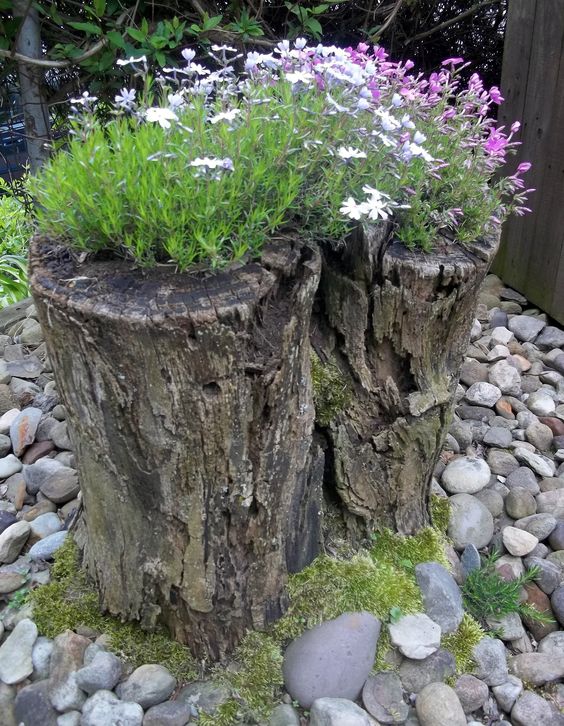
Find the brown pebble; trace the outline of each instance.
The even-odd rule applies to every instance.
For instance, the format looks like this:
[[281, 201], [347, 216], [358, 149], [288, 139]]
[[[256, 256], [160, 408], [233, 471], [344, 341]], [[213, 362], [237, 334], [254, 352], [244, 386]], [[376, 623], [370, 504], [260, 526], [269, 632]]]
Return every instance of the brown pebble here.
[[554, 435], [555, 436], [564, 436], [564, 421], [561, 420], [555, 417], [539, 417], [539, 421], [550, 428]]
[[50, 440], [45, 440], [43, 441], [37, 441], [28, 448], [23, 456], [22, 461], [23, 464], [28, 465], [35, 463], [36, 461], [45, 456], [55, 449], [55, 444]]
[[506, 419], [516, 419], [511, 405], [506, 399], [502, 398], [496, 402], [494, 407], [497, 414], [501, 416]]

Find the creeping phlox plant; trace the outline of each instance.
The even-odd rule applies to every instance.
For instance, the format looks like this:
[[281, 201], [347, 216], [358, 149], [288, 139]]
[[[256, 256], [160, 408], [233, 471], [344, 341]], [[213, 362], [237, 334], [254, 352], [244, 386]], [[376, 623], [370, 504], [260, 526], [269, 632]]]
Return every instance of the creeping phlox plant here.
[[319, 240], [342, 241], [356, 223], [393, 219], [396, 236], [408, 247], [430, 250], [438, 237], [465, 243], [491, 231], [511, 212], [523, 215], [528, 191], [521, 177], [531, 165], [522, 162], [511, 176], [491, 178], [517, 143], [513, 139], [520, 124], [497, 128], [490, 111], [503, 100], [497, 87], [486, 90], [476, 73], [464, 85], [459, 72], [466, 66], [460, 58], [445, 59], [440, 70], [428, 77], [412, 73], [413, 62], [392, 63], [383, 49], [362, 44], [355, 49], [318, 45], [311, 48], [303, 38], [292, 44], [284, 40], [270, 53], [249, 52], [244, 56], [228, 46], [211, 46], [209, 61], [196, 62], [194, 50], [183, 50], [184, 66], [164, 69], [163, 74], [152, 78], [143, 57], [118, 62], [131, 68], [136, 87], [120, 91], [111, 110], [86, 92], [75, 103], [72, 141], [47, 166], [35, 183], [40, 229], [83, 251], [112, 251], [146, 265], [171, 261], [181, 270], [200, 262], [216, 266], [258, 255], [265, 242], [292, 227]]

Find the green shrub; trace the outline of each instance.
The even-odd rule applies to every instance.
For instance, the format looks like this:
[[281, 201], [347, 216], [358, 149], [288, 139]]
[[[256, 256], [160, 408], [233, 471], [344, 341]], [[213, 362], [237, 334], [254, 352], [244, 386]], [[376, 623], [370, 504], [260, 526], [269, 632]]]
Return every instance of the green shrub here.
[[[504, 160], [517, 126], [507, 132], [496, 128], [489, 112], [502, 98], [495, 87], [486, 92], [476, 79], [463, 88], [456, 67], [459, 59], [449, 59], [438, 74], [428, 80], [409, 74], [410, 64], [390, 63], [381, 48], [348, 50], [331, 47], [309, 47], [298, 39], [292, 49], [286, 41], [269, 54], [248, 53], [243, 59], [233, 59], [231, 51], [214, 48], [213, 71], [193, 62], [193, 52], [183, 51], [187, 67], [164, 70], [167, 75], [151, 80], [143, 69], [143, 60], [130, 61], [135, 76], [145, 76], [145, 96], [124, 88], [116, 98], [113, 120], [103, 124], [94, 112], [95, 99], [85, 94], [75, 101], [85, 111], [73, 124], [74, 139], [51, 161], [33, 185], [41, 230], [80, 250], [109, 252], [132, 259], [139, 265], [172, 262], [181, 270], [202, 263], [214, 267], [259, 256], [266, 241], [291, 230], [339, 245], [355, 225], [393, 218], [397, 237], [409, 247], [430, 250], [440, 234], [467, 243], [497, 226], [510, 210], [522, 213], [527, 191], [520, 176], [531, 165], [521, 164], [514, 175], [487, 184]], [[230, 62], [244, 64], [245, 72], [237, 77]]]
[[523, 574], [512, 580], [504, 580], [494, 567], [499, 556], [496, 552], [484, 559], [481, 568], [471, 571], [463, 583], [462, 590], [465, 609], [477, 620], [482, 624], [486, 624], [488, 620], [497, 619], [513, 613], [517, 613], [542, 622], [553, 622], [551, 618], [528, 605], [521, 603], [520, 598], [522, 587], [536, 578], [541, 570], [536, 566], [531, 567]]
[[26, 255], [29, 240], [32, 233], [32, 225], [23, 203], [11, 193], [6, 183], [0, 178], [0, 308], [25, 298], [28, 294]]

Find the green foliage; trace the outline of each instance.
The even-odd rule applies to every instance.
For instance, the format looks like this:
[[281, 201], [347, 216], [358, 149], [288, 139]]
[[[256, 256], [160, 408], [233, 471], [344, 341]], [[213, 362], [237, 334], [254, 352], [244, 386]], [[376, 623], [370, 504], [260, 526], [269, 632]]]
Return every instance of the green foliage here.
[[461, 622], [458, 628], [454, 633], [450, 633], [443, 636], [441, 642], [441, 646], [451, 652], [455, 657], [457, 673], [462, 674], [470, 671], [474, 665], [473, 656], [474, 647], [481, 641], [485, 634], [481, 627], [471, 615], [465, 613]]
[[56, 554], [49, 584], [32, 590], [29, 597], [33, 610], [34, 619], [41, 634], [52, 638], [69, 628], [74, 630], [80, 626], [87, 626], [108, 635], [111, 649], [134, 667], [147, 663], [160, 663], [166, 666], [180, 682], [196, 678], [196, 669], [192, 656], [187, 648], [170, 639], [163, 629], [149, 634], [134, 623], [122, 623], [116, 619], [101, 613], [97, 595], [88, 582], [85, 573], [79, 568], [78, 549], [70, 536]]
[[551, 618], [535, 609], [520, 602], [520, 594], [524, 585], [534, 580], [541, 570], [536, 566], [531, 567], [522, 575], [510, 581], [504, 580], [496, 570], [494, 565], [500, 555], [494, 553], [483, 560], [481, 568], [471, 571], [464, 582], [462, 589], [464, 604], [467, 611], [481, 623], [485, 623], [489, 619], [497, 619], [512, 613], [517, 613], [545, 623], [554, 622]]
[[10, 600], [8, 606], [11, 609], [19, 609], [25, 605], [29, 600], [29, 595], [30, 593], [29, 588], [25, 587], [20, 589], [10, 596]]
[[321, 362], [318, 356], [312, 349], [310, 357], [313, 394], [316, 416], [316, 422], [320, 425], [325, 427], [329, 425], [336, 415], [345, 409], [351, 397], [350, 389], [339, 368], [333, 361], [328, 361], [325, 365]]
[[26, 255], [28, 242], [32, 232], [32, 224], [27, 214], [23, 203], [11, 193], [6, 183], [0, 178], [0, 308], [18, 301], [28, 296], [28, 289]]
[[448, 497], [442, 497], [431, 493], [429, 504], [429, 509], [433, 528], [442, 533], [446, 533], [450, 517], [450, 506]]

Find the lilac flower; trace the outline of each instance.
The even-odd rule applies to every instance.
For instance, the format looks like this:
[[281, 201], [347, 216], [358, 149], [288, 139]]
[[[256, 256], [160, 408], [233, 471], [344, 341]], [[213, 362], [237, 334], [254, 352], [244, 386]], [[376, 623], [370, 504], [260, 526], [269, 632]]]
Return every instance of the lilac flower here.
[[517, 172], [519, 174], [525, 173], [529, 171], [532, 165], [530, 162], [523, 162], [518, 165]]
[[134, 89], [130, 89], [122, 88], [119, 94], [114, 97], [115, 105], [124, 110], [131, 110], [135, 104], [136, 90]]
[[495, 104], [500, 105], [504, 100], [504, 99], [501, 94], [499, 88], [495, 86], [494, 86], [490, 88], [489, 94], [491, 99]]
[[451, 57], [453, 58], [448, 58], [442, 61], [441, 65], [443, 66], [450, 65], [455, 66], [464, 63], [464, 59], [460, 57]]

